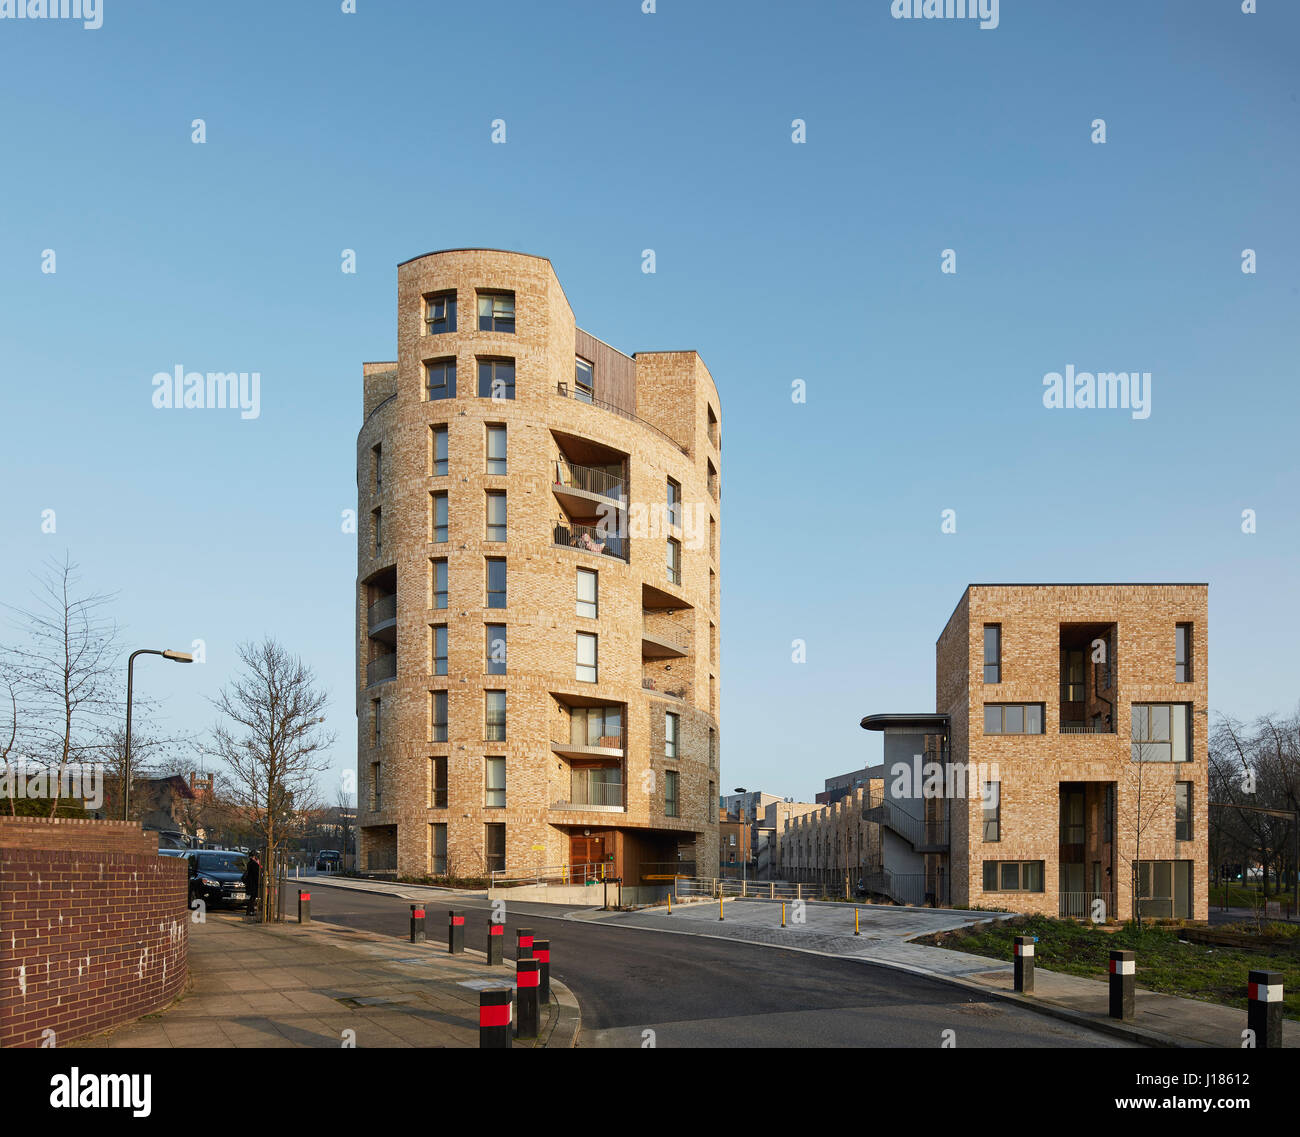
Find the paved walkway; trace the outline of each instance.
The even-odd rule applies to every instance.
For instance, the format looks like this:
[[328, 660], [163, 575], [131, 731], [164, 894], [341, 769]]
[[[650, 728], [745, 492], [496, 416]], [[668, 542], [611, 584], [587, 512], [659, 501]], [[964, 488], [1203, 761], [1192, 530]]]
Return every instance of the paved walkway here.
[[[513, 963], [489, 969], [481, 951], [452, 957], [442, 945], [418, 944], [323, 923], [266, 925], [245, 924], [239, 913], [210, 913], [204, 925], [191, 925], [189, 948], [190, 979], [186, 994], [165, 1010], [109, 1032], [69, 1045], [81, 1048], [196, 1047], [421, 1047], [479, 1047], [478, 987], [514, 985]], [[539, 1041], [515, 1042], [515, 1047], [573, 1047], [580, 1026], [577, 1001], [564, 985], [552, 981], [552, 1004], [545, 1009]]]
[[[854, 911], [852, 905], [807, 903], [804, 924], [792, 924], [792, 908], [787, 904], [786, 927], [782, 928], [779, 902], [734, 899], [726, 902], [720, 921], [717, 900], [674, 905], [671, 917], [664, 908], [625, 913], [596, 911], [571, 913], [570, 917], [609, 925], [736, 940], [880, 964], [946, 981], [1076, 1023], [1150, 1045], [1182, 1047], [1240, 1047], [1246, 1023], [1246, 1010], [1137, 989], [1133, 1023], [1121, 1023], [1108, 1018], [1108, 982], [1036, 969], [1035, 993], [1030, 997], [1013, 993], [1013, 964], [967, 953], [909, 942], [912, 937], [996, 918], [996, 914], [860, 905], [860, 936], [853, 936]], [[1300, 1023], [1286, 1021], [1282, 1032], [1287, 1048], [1300, 1047]]]

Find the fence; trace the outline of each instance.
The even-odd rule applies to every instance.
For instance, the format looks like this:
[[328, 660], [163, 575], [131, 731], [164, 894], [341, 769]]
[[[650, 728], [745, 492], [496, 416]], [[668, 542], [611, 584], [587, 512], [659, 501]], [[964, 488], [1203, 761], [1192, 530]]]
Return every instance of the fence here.
[[1063, 918], [1088, 919], [1092, 917], [1094, 903], [1100, 899], [1103, 906], [1100, 912], [1102, 920], [1111, 919], [1115, 913], [1113, 892], [1059, 892], [1059, 916]]

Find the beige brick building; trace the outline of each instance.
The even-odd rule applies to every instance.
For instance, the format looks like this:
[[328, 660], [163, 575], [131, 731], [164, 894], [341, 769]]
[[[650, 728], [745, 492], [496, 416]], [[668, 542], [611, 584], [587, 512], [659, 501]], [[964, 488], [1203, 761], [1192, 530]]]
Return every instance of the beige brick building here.
[[918, 894], [959, 905], [973, 904], [1072, 917], [1131, 918], [1136, 879], [1144, 916], [1207, 920], [1207, 586], [1203, 584], [994, 585], [969, 585], [936, 645], [936, 714], [867, 716], [864, 728], [885, 731], [884, 796], [867, 811], [883, 828], [882, 859], [875, 885], [891, 895]]
[[481, 876], [488, 871], [567, 867], [576, 880], [596, 865], [634, 885], [680, 860], [711, 876], [717, 864], [719, 653], [720, 402], [710, 374], [694, 351], [623, 354], [580, 329], [548, 259], [498, 250], [468, 249], [431, 253], [398, 266], [398, 360], [364, 365], [364, 424], [358, 439], [358, 825], [361, 868], [410, 875]]
[[830, 894], [847, 896], [856, 891], [858, 881], [881, 862], [881, 826], [863, 817], [872, 791], [881, 792], [879, 779], [852, 788], [831, 804], [783, 803], [784, 809], [779, 808], [779, 828], [773, 860], [772, 878], [793, 883], [822, 885]]

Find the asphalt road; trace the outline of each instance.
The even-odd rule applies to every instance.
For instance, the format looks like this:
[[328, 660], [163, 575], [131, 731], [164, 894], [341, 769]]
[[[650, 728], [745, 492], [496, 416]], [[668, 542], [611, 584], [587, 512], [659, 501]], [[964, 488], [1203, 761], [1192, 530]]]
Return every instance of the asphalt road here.
[[[572, 990], [581, 1004], [583, 1027], [579, 1045], [590, 1047], [939, 1047], [950, 1029], [957, 1047], [988, 1048], [1123, 1047], [1123, 1041], [994, 1000], [985, 1001], [946, 984], [878, 966], [741, 943], [604, 926], [564, 919], [555, 906], [509, 905], [506, 952], [513, 957], [516, 927], [527, 926], [552, 943], [552, 973]], [[409, 933], [409, 899], [332, 887], [315, 877], [311, 882], [313, 918], [406, 939]], [[426, 900], [428, 940], [446, 944], [447, 910], [453, 905], [466, 914], [466, 945], [483, 951], [491, 912], [487, 900]]]

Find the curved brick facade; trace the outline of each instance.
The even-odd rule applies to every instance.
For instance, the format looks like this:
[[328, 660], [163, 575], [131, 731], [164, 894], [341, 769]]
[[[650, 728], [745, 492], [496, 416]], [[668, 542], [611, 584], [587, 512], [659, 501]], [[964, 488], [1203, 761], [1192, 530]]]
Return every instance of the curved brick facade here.
[[[365, 365], [364, 425], [358, 438], [358, 775], [361, 866], [369, 870], [472, 876], [502, 863], [495, 854], [504, 824], [504, 866], [512, 871], [602, 861], [630, 884], [682, 853], [711, 873], [717, 856], [720, 404], [712, 378], [695, 352], [659, 352], [625, 356], [576, 328], [572, 312], [548, 259], [492, 250], [458, 250], [423, 256], [398, 267], [398, 361]], [[488, 359], [514, 362], [513, 399], [479, 395], [479, 364]], [[456, 396], [431, 399], [426, 366], [456, 360]], [[597, 572], [598, 608], [594, 618], [578, 614], [578, 569]], [[578, 678], [578, 633], [597, 636], [596, 683]], [[505, 674], [489, 673], [487, 624], [506, 627]], [[505, 607], [490, 607], [487, 558], [506, 560]], [[616, 736], [584, 719], [592, 705], [620, 708]], [[488, 720], [487, 691], [505, 691], [505, 740]], [[505, 428], [505, 473], [489, 466], [489, 427]], [[499, 298], [492, 329], [481, 330], [476, 308], [485, 291]], [[505, 805], [490, 788], [489, 758], [505, 758]], [[577, 397], [577, 358], [592, 363], [592, 401]], [[505, 531], [490, 530], [489, 493], [505, 495]], [[668, 479], [680, 485], [680, 525], [667, 526]], [[426, 323], [454, 292], [457, 325]], [[681, 541], [679, 581], [670, 580], [668, 538]], [[441, 741], [435, 692], [447, 692], [446, 741]], [[447, 494], [447, 533], [438, 532], [435, 494]], [[664, 741], [668, 714], [678, 716], [677, 752]], [[446, 559], [446, 608], [438, 594], [438, 559]], [[445, 675], [437, 662], [439, 625], [446, 628]], [[433, 432], [446, 428], [445, 474]], [[677, 778], [677, 809], [671, 809], [669, 772]]]

